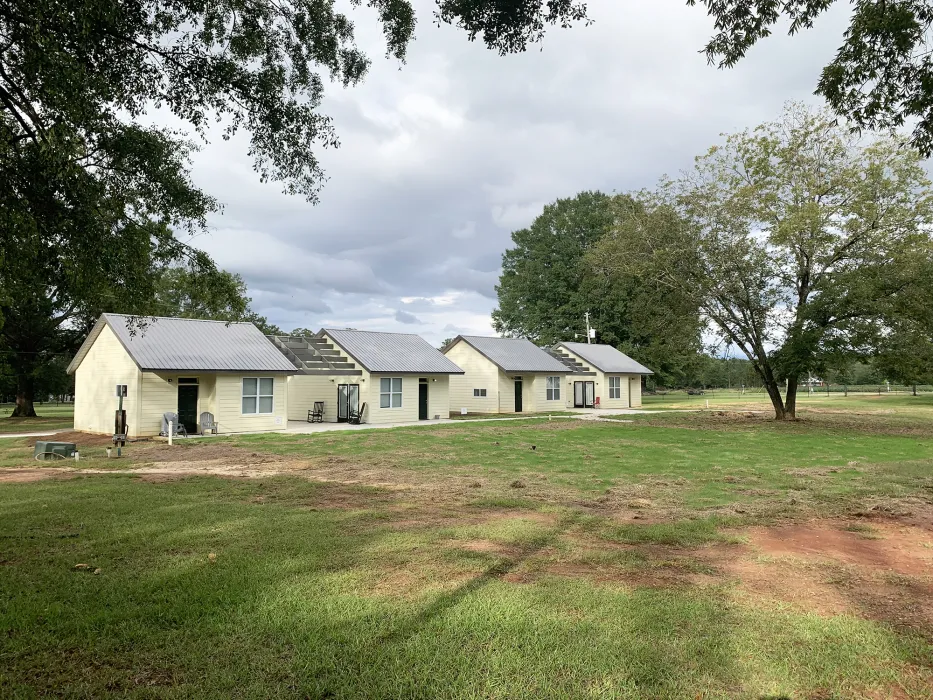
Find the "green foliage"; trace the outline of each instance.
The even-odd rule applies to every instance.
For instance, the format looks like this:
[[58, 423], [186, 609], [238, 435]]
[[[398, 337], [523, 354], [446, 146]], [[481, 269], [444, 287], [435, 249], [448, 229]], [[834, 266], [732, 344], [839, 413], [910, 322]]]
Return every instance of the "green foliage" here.
[[[334, 146], [338, 142], [329, 118], [318, 113], [324, 82], [320, 72], [345, 85], [361, 80], [369, 63], [353, 43], [353, 23], [327, 3], [299, 0], [286, 3], [111, 3], [98, 0], [27, 0], [0, 4], [0, 258], [0, 312], [4, 322], [0, 345], [17, 380], [17, 415], [33, 415], [32, 400], [40, 372], [53, 357], [73, 352], [94, 317], [102, 310], [144, 313], [151, 304], [164, 267], [181, 262], [196, 268], [205, 279], [216, 271], [208, 256], [181, 243], [181, 235], [203, 227], [206, 215], [219, 206], [191, 184], [188, 168], [191, 145], [169, 130], [143, 126], [140, 119], [151, 106], [159, 106], [202, 135], [211, 118], [225, 123], [225, 139], [242, 129], [250, 135], [250, 152], [260, 179], [281, 181], [285, 190], [314, 200], [323, 177], [311, 145]], [[389, 53], [401, 60], [415, 24], [410, 6], [403, 0], [373, 0], [386, 33]]]
[[528, 228], [512, 232], [514, 247], [503, 253], [503, 272], [497, 287], [498, 307], [493, 313], [494, 328], [501, 333], [527, 337], [542, 345], [586, 337], [585, 313], [589, 312], [592, 326], [597, 329], [597, 341], [618, 347], [656, 372], [662, 381], [676, 383], [682, 380], [699, 347], [697, 312], [678, 297], [657, 286], [649, 279], [619, 272], [598, 275], [587, 260], [587, 254], [610, 232], [614, 218], [614, 205], [641, 208], [636, 201], [626, 196], [613, 198], [599, 192], [583, 192], [570, 199], [560, 199], [546, 207]]
[[[344, 86], [358, 82], [365, 74], [370, 62], [354, 44], [353, 23], [330, 3], [296, 0], [280, 3], [196, 2], [163, 4], [152, 0], [115, 4], [100, 0], [25, 0], [0, 7], [0, 34], [3, 38], [0, 102], [8, 122], [5, 129], [16, 138], [49, 144], [50, 129], [63, 129], [70, 137], [99, 142], [99, 136], [122, 129], [126, 118], [134, 119], [157, 104], [200, 131], [215, 117], [225, 121], [227, 138], [241, 128], [250, 134], [250, 152], [261, 178], [282, 181], [286, 190], [314, 197], [323, 175], [310, 145], [335, 146], [338, 140], [329, 118], [318, 113], [324, 82], [321, 72]], [[404, 0], [372, 0], [385, 31], [389, 54], [402, 61], [415, 24], [411, 6]]]
[[210, 270], [206, 272], [191, 265], [172, 265], [161, 271], [149, 312], [153, 315], [159, 315], [189, 318], [252, 322], [266, 334], [282, 334], [281, 328], [269, 323], [266, 318], [255, 313], [250, 307], [251, 300], [247, 295], [247, 287], [241, 275], [220, 270]]
[[[922, 298], [931, 249], [928, 228], [933, 216], [933, 200], [919, 154], [895, 137], [880, 137], [864, 145], [828, 115], [790, 105], [782, 120], [731, 136], [697, 160], [695, 169], [676, 181], [663, 183], [644, 211], [621, 211], [615, 230], [591, 256], [597, 268], [632, 270], [694, 299], [714, 329], [751, 360], [773, 402], [777, 417], [794, 417], [798, 378], [844, 364], [845, 359], [866, 355], [883, 344], [885, 331], [902, 313], [903, 297]], [[779, 384], [787, 380], [787, 395], [782, 398]]]

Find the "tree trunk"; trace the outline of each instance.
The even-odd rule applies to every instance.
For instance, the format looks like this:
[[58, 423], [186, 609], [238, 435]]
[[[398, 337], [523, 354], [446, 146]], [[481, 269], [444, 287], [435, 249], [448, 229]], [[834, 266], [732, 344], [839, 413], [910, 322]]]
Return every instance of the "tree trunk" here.
[[15, 406], [11, 417], [37, 417], [34, 406], [34, 382], [31, 375], [20, 373], [17, 379], [17, 389]]
[[775, 420], [784, 420], [786, 416], [785, 406], [781, 396], [780, 388], [775, 381], [772, 379], [768, 381], [765, 381], [765, 388], [772, 402], [775, 413]]
[[784, 404], [785, 410], [785, 414], [784, 418], [792, 420], [796, 418], [796, 404], [798, 384], [798, 377], [796, 375], [787, 377], [787, 385], [786, 398]]

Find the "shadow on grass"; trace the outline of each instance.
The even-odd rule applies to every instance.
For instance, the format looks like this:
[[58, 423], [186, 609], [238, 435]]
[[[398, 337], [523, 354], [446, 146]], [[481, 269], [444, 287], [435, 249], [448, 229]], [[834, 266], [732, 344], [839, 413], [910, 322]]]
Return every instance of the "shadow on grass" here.
[[[553, 544], [576, 522], [571, 516], [547, 526], [504, 557], [449, 590], [433, 595], [413, 586], [413, 596], [376, 595], [367, 583], [372, 574], [400, 567], [428, 566], [437, 555], [429, 533], [398, 532], [389, 519], [371, 518], [365, 509], [330, 507], [347, 488], [279, 477], [261, 482], [202, 478], [156, 484], [109, 476], [62, 483], [43, 483], [0, 488], [0, 531], [4, 532], [0, 591], [0, 695], [58, 694], [95, 697], [110, 694], [189, 697], [450, 698], [487, 697], [680, 697], [745, 695], [737, 659], [745, 653], [742, 622], [723, 591], [623, 588], [573, 579], [545, 578], [532, 585], [511, 583], [506, 576]], [[102, 567], [100, 576], [72, 570], [77, 561]]]

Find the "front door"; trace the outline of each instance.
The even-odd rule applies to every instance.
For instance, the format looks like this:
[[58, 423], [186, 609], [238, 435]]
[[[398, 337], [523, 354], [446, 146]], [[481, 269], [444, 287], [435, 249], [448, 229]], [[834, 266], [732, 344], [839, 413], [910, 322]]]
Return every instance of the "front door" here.
[[419, 420], [428, 420], [429, 414], [429, 403], [428, 398], [429, 394], [428, 389], [428, 384], [426, 379], [419, 380]]
[[359, 384], [338, 384], [337, 411], [337, 422], [348, 422], [352, 414], [359, 413]]
[[184, 426], [187, 431], [192, 434], [197, 433], [197, 427], [198, 417], [197, 413], [198, 407], [198, 385], [194, 384], [180, 384], [178, 387], [178, 415], [180, 424]]
[[583, 381], [574, 382], [574, 408], [590, 408], [594, 407], [595, 401], [595, 383], [591, 381], [582, 382]]
[[522, 412], [523, 410], [522, 395], [523, 383], [521, 378], [516, 378], [514, 382], [515, 402], [515, 412]]
[[585, 402], [586, 407], [591, 408], [595, 406], [595, 382], [585, 382], [584, 392]]

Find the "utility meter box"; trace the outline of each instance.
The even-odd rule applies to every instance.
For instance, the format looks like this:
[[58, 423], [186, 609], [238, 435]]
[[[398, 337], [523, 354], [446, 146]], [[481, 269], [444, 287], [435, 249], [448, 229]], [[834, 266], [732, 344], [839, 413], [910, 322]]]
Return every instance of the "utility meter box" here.
[[73, 459], [77, 448], [76, 443], [45, 441], [37, 441], [34, 450], [34, 456], [38, 459], [59, 459], [64, 458]]

